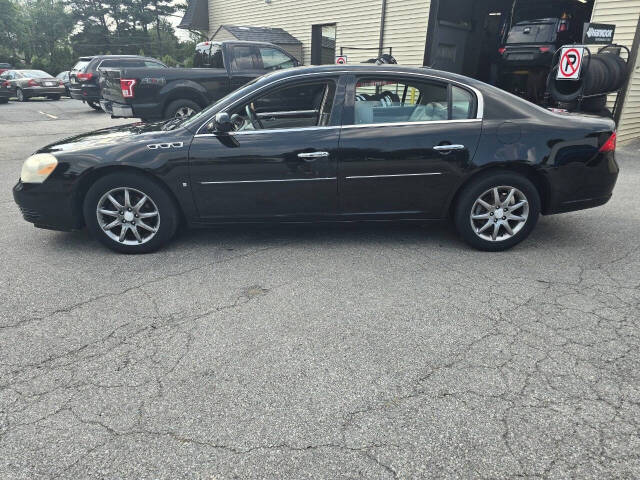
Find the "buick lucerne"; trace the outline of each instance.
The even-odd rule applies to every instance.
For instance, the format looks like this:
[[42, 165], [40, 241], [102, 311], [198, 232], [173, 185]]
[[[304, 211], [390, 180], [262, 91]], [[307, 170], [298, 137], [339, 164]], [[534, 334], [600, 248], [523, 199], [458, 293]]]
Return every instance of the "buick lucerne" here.
[[551, 112], [491, 86], [463, 76], [423, 68], [363, 65], [304, 67], [273, 72], [255, 80], [192, 117], [153, 124], [135, 123], [71, 137], [40, 149], [25, 161], [13, 195], [25, 219], [39, 227], [66, 231], [86, 227], [103, 245], [123, 253], [152, 252], [168, 242], [179, 228], [241, 222], [407, 221], [452, 219], [461, 237], [473, 248], [490, 251], [506, 250], [527, 238], [540, 216], [600, 206], [610, 200], [619, 170], [615, 160], [615, 123], [608, 119]]

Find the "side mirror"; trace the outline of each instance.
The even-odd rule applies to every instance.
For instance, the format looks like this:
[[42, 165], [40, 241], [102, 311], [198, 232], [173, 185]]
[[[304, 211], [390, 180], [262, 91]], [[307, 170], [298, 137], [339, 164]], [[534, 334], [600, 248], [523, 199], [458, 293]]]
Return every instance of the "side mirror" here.
[[228, 113], [224, 112], [220, 112], [215, 115], [214, 120], [211, 125], [215, 131], [223, 133], [227, 133], [233, 130], [234, 128], [233, 124]]

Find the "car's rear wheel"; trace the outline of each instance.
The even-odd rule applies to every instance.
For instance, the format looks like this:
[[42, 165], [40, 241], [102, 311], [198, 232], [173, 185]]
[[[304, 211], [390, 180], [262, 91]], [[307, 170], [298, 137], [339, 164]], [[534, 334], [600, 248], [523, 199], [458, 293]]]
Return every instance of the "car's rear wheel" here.
[[164, 188], [151, 179], [143, 175], [128, 172], [108, 175], [97, 180], [86, 193], [84, 204], [84, 218], [88, 229], [95, 238], [114, 251], [133, 254], [154, 252], [168, 242], [173, 236], [179, 223], [177, 209], [173, 201]]
[[47, 97], [50, 98], [48, 99], [55, 101], [61, 100], [60, 99], [60, 95], [52, 95]]
[[28, 100], [28, 97], [26, 97], [22, 89], [18, 88], [16, 91], [16, 96], [19, 102], [24, 102]]
[[0, 104], [5, 104], [9, 102], [9, 99], [7, 98], [0, 98]]
[[191, 100], [185, 99], [179, 99], [172, 102], [166, 107], [165, 112], [164, 119], [180, 118], [187, 118], [202, 110], [202, 108], [195, 102]]
[[531, 181], [519, 174], [505, 172], [485, 175], [476, 179], [466, 186], [459, 196], [455, 207], [454, 218], [457, 230], [465, 242], [477, 249], [487, 251], [500, 251], [509, 249], [527, 238], [536, 225], [540, 212], [540, 195]]
[[102, 110], [99, 104], [91, 101], [87, 101], [87, 104], [93, 109], [97, 111], [101, 111]]

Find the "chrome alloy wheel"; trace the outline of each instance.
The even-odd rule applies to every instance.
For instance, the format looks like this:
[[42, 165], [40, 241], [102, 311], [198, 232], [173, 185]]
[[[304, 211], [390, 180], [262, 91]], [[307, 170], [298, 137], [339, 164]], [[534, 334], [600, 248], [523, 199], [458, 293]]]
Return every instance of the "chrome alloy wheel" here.
[[98, 223], [106, 235], [116, 242], [126, 245], [139, 245], [149, 242], [156, 234], [160, 225], [160, 216], [158, 208], [151, 198], [139, 190], [127, 187], [120, 187], [111, 190], [104, 194], [98, 202], [96, 212]]
[[195, 110], [189, 107], [185, 106], [184, 107], [180, 107], [175, 113], [174, 118], [186, 118], [190, 117], [195, 114]]
[[524, 227], [529, 217], [529, 204], [525, 195], [518, 189], [508, 186], [498, 186], [486, 191], [476, 200], [471, 211], [470, 218], [471, 225], [475, 233], [484, 240], [494, 242], [499, 242], [507, 240], [518, 234]]

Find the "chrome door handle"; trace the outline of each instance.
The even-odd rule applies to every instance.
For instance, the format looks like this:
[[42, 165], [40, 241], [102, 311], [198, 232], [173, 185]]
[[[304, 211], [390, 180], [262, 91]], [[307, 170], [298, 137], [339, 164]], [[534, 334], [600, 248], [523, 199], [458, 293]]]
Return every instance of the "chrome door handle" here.
[[452, 145], [441, 145], [435, 146], [432, 148], [436, 151], [441, 152], [447, 152], [454, 151], [465, 150], [466, 146], [459, 144], [454, 144]]
[[313, 152], [309, 153], [302, 153], [298, 154], [298, 157], [306, 161], [313, 161], [319, 158], [324, 158], [329, 156], [329, 152]]

